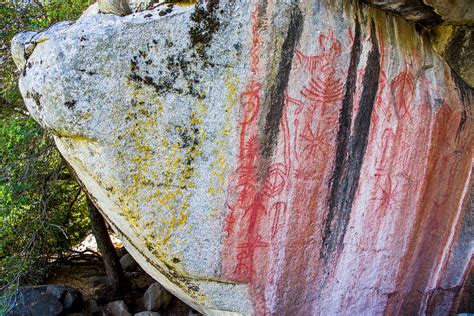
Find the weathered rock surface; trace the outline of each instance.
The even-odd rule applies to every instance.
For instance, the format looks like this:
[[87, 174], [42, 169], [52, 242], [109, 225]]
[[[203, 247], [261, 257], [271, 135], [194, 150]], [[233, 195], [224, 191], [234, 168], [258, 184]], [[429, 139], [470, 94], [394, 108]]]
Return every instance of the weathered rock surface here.
[[81, 292], [73, 288], [63, 285], [54, 284], [46, 286], [46, 294], [50, 295], [54, 297], [62, 304], [64, 312], [70, 312], [75, 311], [80, 308], [83, 302]]
[[[369, 4], [390, 12], [403, 16], [405, 19], [419, 23], [425, 26], [430, 26], [440, 24], [443, 20], [441, 16], [435, 11], [434, 7], [430, 5], [424, 0], [362, 0], [362, 2]], [[444, 3], [451, 0], [440, 0]]]
[[85, 301], [84, 306], [84, 311], [90, 315], [96, 315], [96, 313], [100, 314], [101, 312], [100, 306], [99, 306], [98, 302], [94, 299], [89, 299]]
[[48, 285], [46, 289], [46, 293], [51, 295], [55, 297], [60, 301], [62, 301], [64, 298], [68, 290], [68, 287], [60, 285]]
[[473, 123], [472, 114], [473, 92], [433, 50], [427, 35], [402, 18], [351, 1], [228, 1], [220, 0], [197, 6], [162, 7], [123, 17], [100, 14], [86, 16], [73, 23], [62, 23], [43, 33], [18, 36], [14, 41], [14, 53], [23, 71], [19, 86], [32, 116], [55, 134], [56, 144], [137, 262], [166, 288], [200, 312], [212, 314], [224, 311], [246, 314], [305, 315], [330, 314], [446, 314], [457, 307], [459, 289], [469, 272], [473, 249], [471, 226], [474, 210], [469, 208], [472, 164]]

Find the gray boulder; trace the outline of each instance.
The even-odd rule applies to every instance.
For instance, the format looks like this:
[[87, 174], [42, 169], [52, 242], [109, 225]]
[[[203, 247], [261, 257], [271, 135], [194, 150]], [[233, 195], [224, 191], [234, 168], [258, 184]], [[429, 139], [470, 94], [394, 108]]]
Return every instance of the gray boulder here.
[[99, 11], [102, 13], [106, 13], [113, 14], [121, 16], [127, 15], [132, 13], [132, 12], [129, 5], [129, 0], [98, 0]]
[[31, 288], [27, 288], [20, 291], [20, 293], [17, 298], [17, 304], [11, 313], [11, 315], [27, 315], [29, 314], [33, 316], [55, 316], [60, 315], [63, 311], [63, 307], [59, 300], [54, 296], [45, 292], [41, 293], [41, 292]]
[[172, 296], [160, 283], [156, 282], [148, 288], [144, 294], [143, 299], [145, 308], [149, 311], [156, 311], [167, 306], [171, 300]]
[[148, 311], [144, 311], [134, 314], [134, 316], [160, 316], [160, 313], [156, 312]]
[[90, 315], [95, 315], [96, 313], [100, 313], [101, 311], [100, 307], [98, 303], [95, 299], [89, 299], [84, 302], [84, 311]]
[[120, 262], [121, 266], [124, 271], [133, 271], [135, 270], [137, 266], [137, 262], [135, 260], [129, 253], [126, 254], [120, 258]]
[[132, 314], [128, 311], [128, 307], [127, 306], [123, 300], [117, 300], [119, 301], [114, 301], [107, 304], [107, 310], [110, 314], [110, 316], [132, 316]]
[[67, 312], [76, 311], [81, 308], [83, 301], [82, 297], [82, 293], [77, 290], [70, 288], [69, 288], [63, 298], [62, 303], [65, 311]]
[[61, 285], [48, 285], [46, 291], [46, 293], [51, 295], [55, 297], [60, 301], [62, 301], [68, 290], [68, 287]]

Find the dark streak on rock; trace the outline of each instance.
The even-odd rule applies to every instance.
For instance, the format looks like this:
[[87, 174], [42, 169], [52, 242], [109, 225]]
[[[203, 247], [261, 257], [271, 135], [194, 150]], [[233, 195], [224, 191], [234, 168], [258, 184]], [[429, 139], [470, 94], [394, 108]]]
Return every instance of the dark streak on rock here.
[[189, 31], [190, 39], [192, 46], [202, 58], [206, 56], [205, 49], [209, 46], [214, 34], [218, 31], [220, 26], [220, 22], [217, 16], [219, 5], [219, 0], [209, 0], [205, 6], [202, 3], [195, 6], [195, 12], [190, 16], [193, 23]]
[[334, 169], [331, 181], [331, 189], [329, 197], [329, 212], [326, 219], [323, 240], [323, 247], [320, 256], [324, 258], [330, 253], [331, 243], [331, 225], [338, 212], [338, 194], [342, 185], [344, 170], [346, 162], [347, 143], [350, 136], [350, 129], [353, 106], [353, 97], [355, 93], [357, 76], [357, 67], [361, 53], [361, 42], [360, 25], [357, 19], [355, 21], [354, 42], [351, 51], [351, 56], [345, 88], [345, 93], [342, 101], [342, 105], [339, 118], [339, 128], [337, 138], [337, 143], [335, 163]]
[[24, 67], [22, 71], [22, 76], [25, 77], [27, 73], [27, 69], [31, 68], [33, 65], [34, 64], [28, 61]]
[[64, 104], [67, 108], [72, 110], [73, 109], [74, 109], [76, 102], [75, 100], [69, 100], [71, 101], [66, 101]]
[[453, 70], [451, 70], [451, 74], [454, 82], [458, 91], [463, 109], [460, 120], [456, 135], [456, 139], [459, 140], [461, 134], [465, 127], [468, 117], [472, 117], [471, 108], [472, 100], [474, 100], [474, 89], [470, 88], [460, 76]]
[[472, 28], [468, 27], [455, 27], [455, 28], [448, 43], [445, 51], [442, 55], [443, 58], [456, 73], [461, 76], [456, 76], [454, 79], [461, 78], [462, 74], [462, 69], [466, 67], [466, 60], [473, 55], [466, 52], [472, 52], [474, 49], [474, 42], [471, 38], [473, 33]]
[[360, 58], [361, 50], [360, 25], [356, 19], [355, 33], [347, 79], [345, 93], [340, 114], [335, 165], [331, 183], [328, 205], [329, 211], [324, 225], [323, 240], [323, 245], [320, 256], [327, 261], [342, 245], [343, 240], [349, 220], [355, 194], [357, 190], [361, 169], [368, 141], [372, 112], [377, 94], [380, 68], [380, 56], [374, 23], [371, 26], [371, 36], [372, 48], [368, 55], [366, 69], [363, 79], [363, 89], [359, 104], [359, 109], [354, 122], [353, 132], [351, 136], [351, 123], [353, 107], [353, 98], [357, 77], [357, 65]]
[[161, 94], [172, 91], [179, 94], [183, 93], [182, 89], [173, 87], [173, 85], [171, 82], [165, 81], [158, 83], [154, 82], [153, 78], [149, 76], [146, 76], [142, 77], [136, 74], [132, 74], [128, 76], [129, 81], [130, 80], [138, 83], [142, 83], [148, 86], [153, 87], [156, 92], [156, 93]]
[[39, 110], [40, 109], [41, 111], [42, 107], [41, 102], [42, 95], [37, 92], [33, 90], [27, 92], [26, 97], [29, 98], [33, 99]]
[[277, 141], [284, 102], [284, 93], [287, 87], [295, 48], [303, 30], [303, 17], [299, 8], [296, 4], [292, 9], [287, 35], [282, 45], [280, 58], [277, 75], [275, 80], [270, 86], [263, 105], [264, 109], [268, 109], [264, 125], [261, 147], [261, 152], [262, 156], [271, 156], [273, 153], [274, 146]]
[[[203, 92], [198, 90], [199, 76], [198, 72], [196, 71], [190, 61], [186, 59], [185, 55], [180, 53], [175, 55], [169, 56], [163, 61], [166, 66], [166, 72], [160, 72], [156, 79], [150, 76], [148, 70], [144, 67], [152, 65], [152, 59], [144, 59], [147, 55], [134, 56], [130, 62], [130, 66], [131, 74], [127, 76], [129, 80], [140, 84], [144, 84], [148, 86], [153, 87], [156, 92], [161, 95], [169, 92], [173, 93], [189, 95], [200, 99], [204, 99], [205, 95]], [[187, 83], [186, 87], [182, 88], [176, 86], [177, 79], [182, 76]], [[143, 75], [144, 73], [148, 75]]]

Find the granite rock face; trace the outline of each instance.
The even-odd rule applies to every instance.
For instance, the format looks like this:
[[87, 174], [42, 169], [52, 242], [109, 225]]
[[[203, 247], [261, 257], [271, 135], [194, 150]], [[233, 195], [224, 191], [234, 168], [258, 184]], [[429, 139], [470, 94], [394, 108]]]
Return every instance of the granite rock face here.
[[169, 291], [205, 314], [237, 313], [249, 315], [388, 314], [448, 313], [456, 308], [461, 287], [470, 270], [473, 251], [471, 195], [473, 127], [472, 108], [474, 93], [434, 51], [427, 35], [401, 17], [359, 3], [347, 1], [220, 1], [192, 6], [164, 6], [122, 17], [103, 14], [90, 14], [73, 23], [61, 23], [42, 33], [23, 34], [14, 39], [14, 53], [22, 70], [19, 86], [32, 116], [55, 135], [56, 144], [137, 262]]

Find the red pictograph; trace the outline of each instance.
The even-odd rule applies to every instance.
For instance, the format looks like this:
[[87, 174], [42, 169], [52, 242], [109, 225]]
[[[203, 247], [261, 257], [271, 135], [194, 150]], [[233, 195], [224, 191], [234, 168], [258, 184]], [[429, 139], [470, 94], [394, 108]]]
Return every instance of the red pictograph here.
[[259, 248], [265, 248], [269, 246], [268, 242], [263, 242], [261, 236], [257, 234], [248, 239], [248, 241], [243, 243], [238, 244], [237, 247], [240, 250], [236, 257], [237, 263], [234, 274], [240, 276], [246, 276], [247, 280], [251, 280], [254, 274], [253, 259], [255, 251]]
[[252, 35], [252, 45], [250, 51], [251, 67], [251, 78], [240, 98], [242, 117], [240, 121], [240, 142], [237, 167], [232, 178], [231, 189], [235, 195], [227, 203], [228, 212], [226, 221], [227, 243], [226, 253], [228, 254], [225, 260], [231, 260], [224, 265], [227, 266], [227, 273], [231, 278], [242, 281], [251, 279], [253, 274], [253, 253], [255, 249], [266, 244], [261, 239], [258, 231], [261, 220], [265, 213], [265, 204], [260, 192], [261, 186], [259, 182], [258, 172], [260, 156], [260, 147], [257, 121], [261, 105], [261, 86], [258, 80], [260, 50], [262, 43], [260, 33], [261, 22], [260, 13], [261, 9], [258, 5], [252, 15], [251, 31]]
[[323, 175], [334, 147], [335, 135], [334, 128], [337, 124], [340, 106], [344, 91], [344, 86], [341, 78], [336, 71], [338, 65], [337, 61], [341, 54], [341, 44], [336, 38], [333, 32], [330, 30], [325, 34], [320, 35], [318, 39], [320, 50], [318, 55], [307, 55], [299, 50], [295, 50], [296, 71], [302, 73], [302, 78], [307, 78], [305, 82], [300, 85], [298, 97], [287, 95], [285, 97], [286, 103], [294, 114], [292, 133], [291, 155], [297, 164], [293, 166], [295, 179], [305, 183]]
[[302, 149], [303, 155], [307, 158], [318, 156], [324, 159], [328, 156], [328, 151], [333, 148], [327, 143], [328, 136], [323, 131], [319, 125], [317, 129], [317, 132], [313, 132], [311, 126], [306, 125], [302, 134], [301, 135], [302, 142], [305, 144]]
[[287, 174], [286, 173], [286, 166], [281, 163], [277, 163], [270, 167], [270, 170], [264, 185], [264, 194], [270, 197], [274, 197], [281, 193], [285, 187]]
[[296, 114], [300, 114], [303, 109], [304, 109], [305, 103], [295, 98], [289, 97], [286, 92], [285, 95], [285, 102], [287, 106], [290, 105], [295, 105], [296, 107], [295, 115]]
[[318, 55], [310, 56], [306, 55], [299, 50], [295, 48], [295, 58], [297, 67], [305, 72], [309, 73], [314, 76], [318, 74], [321, 70], [321, 65], [328, 65], [333, 64], [336, 59], [340, 56], [341, 52], [341, 43], [336, 39], [332, 30], [329, 30], [327, 35], [321, 34], [319, 37], [319, 45], [322, 52]]
[[[311, 79], [308, 86], [304, 86], [300, 93], [304, 97], [310, 101], [316, 104], [332, 104], [339, 101], [341, 99], [343, 92], [343, 85], [340, 79], [335, 78], [331, 76], [328, 76], [324, 78], [319, 77], [315, 77]], [[331, 71], [328, 72], [331, 73]]]
[[235, 211], [227, 202], [225, 205], [227, 209], [229, 209], [228, 215], [225, 220], [225, 224], [224, 231], [228, 234], [226, 235], [230, 235], [233, 233], [234, 227], [236, 220], [234, 213], [235, 215]]
[[[281, 114], [278, 138], [271, 158], [261, 153], [262, 125], [266, 111], [262, 109], [266, 85], [259, 81], [260, 56], [263, 45], [259, 34], [265, 12], [252, 13], [252, 45], [250, 53], [252, 75], [241, 96], [240, 141], [239, 152], [234, 172], [231, 178], [230, 193], [227, 203], [228, 212], [225, 224], [226, 234], [223, 268], [227, 277], [238, 282], [248, 282], [253, 293], [257, 293], [256, 308], [260, 314], [265, 315], [265, 289], [269, 276], [275, 271], [271, 259], [281, 254], [274, 253], [276, 243], [284, 242], [281, 233], [298, 224], [315, 222], [315, 210], [324, 206], [326, 185], [331, 169], [337, 131], [336, 127], [344, 89], [338, 61], [341, 54], [342, 45], [331, 31], [318, 37], [319, 53], [313, 56], [303, 54], [299, 49], [294, 51], [294, 64], [292, 69], [299, 80], [290, 80], [288, 88], [284, 92], [284, 102]], [[295, 233], [299, 240], [310, 238], [315, 231], [311, 224], [307, 229]]]
[[261, 21], [258, 16], [259, 12], [258, 11], [260, 10], [255, 10], [252, 14], [251, 20], [252, 28], [252, 43], [250, 51], [251, 69], [252, 73], [256, 74], [258, 72], [259, 62], [259, 56], [260, 50], [262, 43], [261, 38], [259, 35], [259, 29]]
[[321, 34], [319, 37], [319, 42], [321, 49], [321, 56], [325, 59], [327, 63], [335, 62], [341, 54], [342, 45], [335, 37], [335, 33], [330, 28], [326, 34]]
[[[341, 45], [339, 41], [335, 39], [333, 31], [329, 31], [327, 35], [320, 35], [319, 42], [321, 49], [321, 54], [316, 56], [307, 56], [296, 50], [296, 59], [298, 67], [306, 73], [310, 73], [310, 79], [308, 83], [301, 88], [300, 95], [307, 101], [303, 102], [290, 97], [292, 103], [298, 105], [297, 114], [301, 113], [303, 105], [307, 102], [309, 106], [313, 108], [324, 106], [332, 106], [340, 101], [343, 95], [343, 85], [342, 81], [336, 74], [335, 60], [341, 55]], [[309, 119], [312, 120], [313, 111]]]
[[372, 123], [373, 121], [372, 127], [377, 128], [380, 120], [384, 122], [390, 122], [395, 114], [394, 107], [391, 102], [387, 102], [388, 98], [387, 93], [389, 93], [388, 88], [387, 78], [384, 69], [381, 69], [380, 73], [379, 84], [378, 88], [379, 92], [377, 94], [374, 109], [372, 113]]
[[376, 167], [376, 171], [379, 173], [383, 173], [387, 169], [387, 165], [390, 160], [390, 158], [389, 151], [394, 142], [395, 136], [395, 135], [392, 128], [387, 128], [383, 131], [382, 136], [382, 154], [377, 158]]
[[415, 93], [415, 86], [414, 77], [412, 73], [406, 65], [405, 69], [398, 74], [392, 81], [390, 85], [393, 99], [396, 105], [395, 110], [396, 108], [397, 115], [399, 119], [406, 119], [412, 122], [412, 117], [410, 113], [410, 109]]
[[287, 209], [287, 203], [285, 202], [280, 201], [273, 204], [270, 210], [271, 221], [272, 223], [271, 232], [273, 238], [278, 232], [281, 228], [285, 226], [286, 215]]
[[295, 49], [295, 58], [298, 66], [303, 70], [312, 74], [316, 72], [319, 64], [321, 63], [321, 59], [323, 59], [319, 56], [309, 56], [305, 55], [300, 51], [297, 49]]
[[396, 196], [398, 192], [398, 184], [394, 186], [392, 183], [392, 176], [390, 175], [386, 177], [386, 180], [383, 185], [379, 185], [379, 196], [377, 197], [372, 198], [372, 200], [375, 200], [380, 201], [379, 206], [378, 204], [377, 210], [381, 210], [379, 209], [385, 210], [396, 200]]
[[240, 124], [245, 124], [252, 121], [255, 117], [257, 113], [260, 106], [260, 90], [261, 88], [259, 83], [253, 81], [248, 85], [244, 91], [241, 96], [241, 103], [244, 110], [244, 117]]

